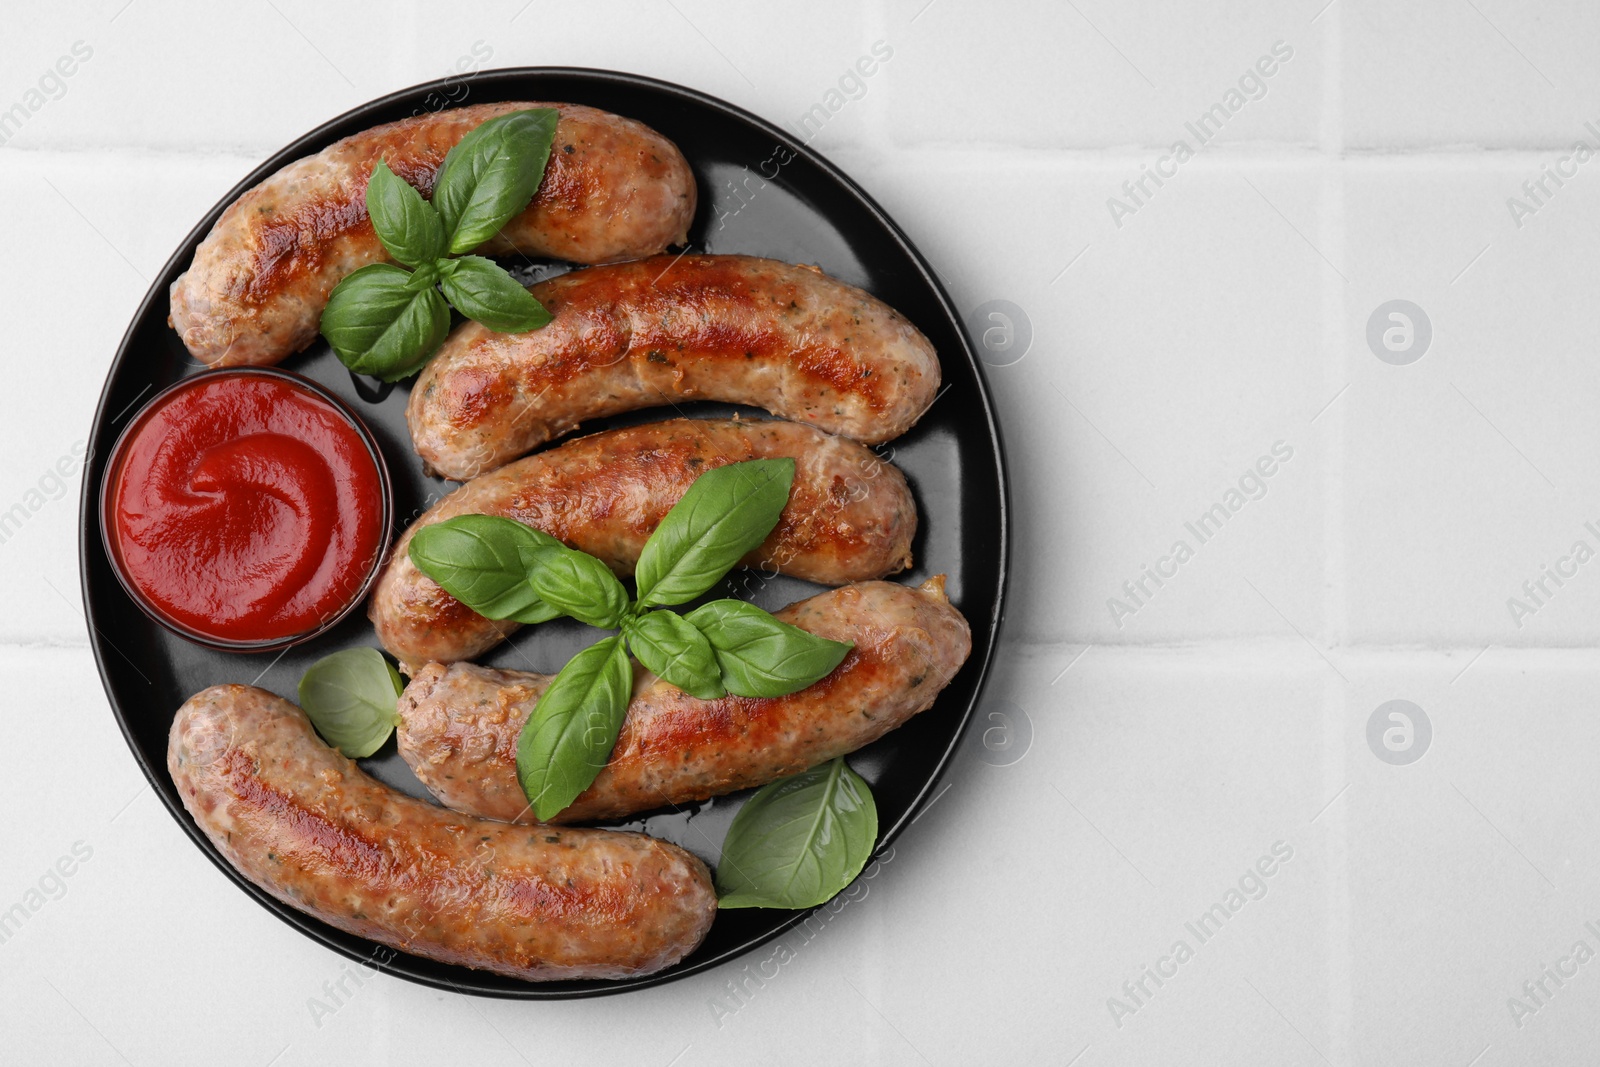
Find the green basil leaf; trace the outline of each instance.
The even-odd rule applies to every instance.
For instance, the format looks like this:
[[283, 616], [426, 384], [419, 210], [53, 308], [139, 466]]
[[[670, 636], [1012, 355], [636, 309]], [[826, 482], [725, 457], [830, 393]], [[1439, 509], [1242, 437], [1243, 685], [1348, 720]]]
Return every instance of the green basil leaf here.
[[787, 502], [796, 467], [792, 457], [730, 464], [701, 474], [648, 538], [635, 569], [639, 604], [644, 607], [681, 604], [706, 592], [744, 556], [762, 543], [775, 526]]
[[397, 671], [379, 651], [371, 647], [341, 650], [319, 660], [304, 673], [298, 687], [299, 703], [321, 737], [351, 758], [371, 756], [385, 743], [399, 721], [397, 702], [404, 686]]
[[878, 824], [875, 801], [867, 784], [841, 758], [761, 788], [736, 814], [725, 838], [716, 873], [720, 909], [756, 907], [803, 909], [822, 904], [847, 887], [863, 869], [876, 843]]
[[564, 809], [593, 782], [611, 754], [631, 697], [632, 666], [620, 635], [596, 643], [573, 657], [554, 678], [537, 703], [518, 740], [517, 765], [519, 780], [537, 818], [545, 822]]
[[485, 122], [469, 133], [447, 154], [433, 191], [433, 205], [443, 219], [450, 254], [465, 253], [491, 239], [509, 220], [527, 208], [543, 177], [559, 115], [555, 109], [533, 109], [509, 113]]
[[751, 603], [726, 598], [708, 603], [689, 614], [686, 620], [706, 637], [716, 656], [726, 691], [744, 697], [778, 697], [799, 691], [827, 676], [837, 667], [854, 645], [825, 639], [781, 621]]
[[478, 256], [464, 256], [448, 261], [453, 267], [441, 278], [444, 295], [456, 309], [469, 318], [495, 331], [507, 333], [518, 333], [542, 327], [550, 321], [551, 315], [534, 296], [493, 261]]
[[392, 264], [371, 264], [348, 275], [335, 287], [321, 316], [320, 329], [342, 363], [356, 373], [373, 375], [392, 382], [419, 370], [442, 343], [450, 327], [449, 309], [436, 288], [414, 291], [409, 287], [410, 273]]
[[530, 624], [548, 621], [561, 613], [538, 597], [527, 580], [529, 566], [539, 549], [562, 546], [554, 537], [514, 520], [486, 515], [464, 515], [422, 528], [412, 537], [407, 554], [413, 563], [453, 597], [478, 614], [491, 619], [507, 619]]
[[710, 644], [697, 628], [672, 611], [663, 609], [628, 619], [623, 627], [630, 649], [643, 666], [674, 686], [700, 699], [715, 699], [727, 695], [721, 681], [721, 672]]
[[394, 259], [411, 267], [419, 267], [442, 256], [446, 248], [443, 224], [434, 208], [408, 183], [394, 174], [381, 158], [371, 172], [366, 192], [366, 206], [375, 231], [384, 247]]
[[439, 283], [441, 279], [440, 265], [452, 262], [448, 260], [438, 260], [433, 262], [424, 263], [413, 271], [407, 281], [407, 289], [412, 292], [418, 292], [429, 288]]
[[593, 626], [611, 629], [619, 626], [628, 612], [629, 600], [626, 589], [606, 565], [594, 557], [556, 542], [553, 546], [544, 547], [534, 554], [527, 576], [532, 589], [543, 601], [565, 614]]

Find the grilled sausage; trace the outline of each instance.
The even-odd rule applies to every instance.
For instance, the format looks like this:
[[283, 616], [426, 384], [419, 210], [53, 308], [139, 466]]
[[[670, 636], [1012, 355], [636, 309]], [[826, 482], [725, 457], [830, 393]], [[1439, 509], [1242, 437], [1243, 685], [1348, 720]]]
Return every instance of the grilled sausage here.
[[637, 834], [590, 830], [528, 830], [450, 812], [380, 785], [320, 740], [300, 709], [271, 693], [243, 685], [223, 685], [204, 690], [180, 707], [169, 737], [168, 768], [190, 815], [237, 871], [278, 900], [346, 932], [427, 958], [531, 980], [626, 977], [647, 974], [676, 963], [701, 943], [715, 916], [716, 899], [704, 864], [678, 847]]
[[189, 270], [172, 285], [170, 320], [195, 358], [210, 365], [272, 364], [308, 346], [317, 336], [321, 313], [335, 284], [361, 266], [389, 260], [366, 215], [365, 192], [372, 167], [382, 157], [393, 171], [428, 196], [448, 150], [483, 121], [514, 110], [550, 107], [561, 112], [545, 176], [530, 206], [478, 251], [490, 254], [516, 252], [586, 263], [603, 263], [653, 254], [685, 241], [696, 203], [695, 179], [677, 146], [643, 124], [582, 105], [515, 102], [483, 104], [403, 119], [347, 137], [319, 153], [287, 165], [230, 204], [198, 248]]
[[519, 334], [497, 334], [476, 323], [465, 323], [451, 334], [412, 389], [406, 415], [414, 447], [429, 467], [449, 478], [466, 479], [506, 462], [588, 419], [684, 400], [705, 399], [746, 404], [870, 444], [890, 440], [909, 429], [936, 397], [940, 378], [939, 362], [929, 341], [903, 317], [871, 295], [812, 269], [750, 256], [663, 257], [576, 271], [530, 287], [554, 317], [546, 327]]
[[621, 575], [631, 574], [647, 537], [700, 473], [731, 462], [787, 456], [796, 459], [796, 474], [788, 505], [771, 535], [745, 563], [831, 585], [876, 578], [908, 567], [917, 521], [915, 506], [902, 473], [860, 445], [797, 424], [773, 421], [679, 419], [595, 434], [502, 467], [459, 488], [423, 514], [400, 539], [368, 607], [381, 642], [408, 670], [427, 662], [471, 659], [517, 628], [516, 622], [491, 622], [462, 605], [419, 570], [406, 554], [412, 537], [421, 527], [463, 514], [492, 514], [523, 521], [603, 560]]
[[[971, 652], [967, 620], [945, 599], [942, 575], [916, 588], [874, 581], [827, 592], [776, 612], [778, 618], [823, 637], [856, 643], [836, 670], [814, 685], [785, 697], [699, 700], [639, 669], [633, 696], [613, 752], [595, 782], [553, 821], [561, 823], [608, 819], [665, 806], [675, 806], [770, 782], [855, 750], [881, 737], [931, 705]], [[447, 807], [486, 818], [530, 822], [534, 820], [516, 775], [516, 740], [550, 678], [542, 675], [489, 669], [469, 664], [431, 664], [418, 672], [400, 699], [399, 751], [419, 779]]]

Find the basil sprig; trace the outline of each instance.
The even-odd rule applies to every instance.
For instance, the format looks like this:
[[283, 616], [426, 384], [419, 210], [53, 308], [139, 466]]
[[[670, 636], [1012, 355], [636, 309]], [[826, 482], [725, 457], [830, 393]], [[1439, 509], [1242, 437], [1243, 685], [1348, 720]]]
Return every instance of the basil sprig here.
[[462, 314], [497, 332], [518, 333], [542, 327], [550, 321], [550, 314], [531, 293], [490, 260], [479, 256], [463, 256], [458, 258], [441, 260], [438, 265], [441, 287], [445, 296]]
[[791, 693], [832, 672], [849, 648], [816, 638], [801, 629], [781, 621], [751, 603], [730, 599], [709, 602], [689, 614], [685, 621], [704, 637], [716, 660], [718, 671], [727, 689], [745, 696], [774, 697]]
[[637, 574], [638, 598], [630, 603], [626, 589], [603, 562], [509, 519], [464, 515], [425, 528], [413, 537], [408, 554], [414, 564], [458, 600], [487, 617], [539, 621], [562, 614], [601, 628], [621, 630], [569, 660], [540, 698], [518, 741], [518, 775], [537, 818], [545, 822], [564, 809], [593, 782], [613, 748], [631, 696], [632, 671], [628, 651], [658, 677], [698, 698], [783, 696], [807, 687], [832, 672], [852, 647], [783, 623], [754, 605], [732, 600], [714, 601], [685, 616], [656, 608], [683, 603], [703, 594], [767, 537], [778, 522], [792, 487], [795, 463], [789, 458], [727, 464], [701, 474], [645, 542]]
[[433, 200], [448, 236], [448, 252], [458, 255], [487, 242], [513, 217], [526, 208], [540, 184], [549, 156], [559, 115], [555, 109], [545, 108], [513, 112], [488, 121], [471, 131], [448, 153], [436, 181]]
[[534, 566], [528, 571], [527, 580], [537, 595], [557, 611], [592, 626], [604, 628], [618, 628], [629, 611], [629, 599], [626, 589], [605, 564], [592, 555], [558, 544], [553, 547], [540, 550], [534, 557]]
[[506, 518], [482, 515], [468, 515], [422, 528], [413, 537], [408, 550], [410, 559], [453, 597], [484, 618], [534, 624], [557, 618], [562, 612], [544, 602], [526, 579], [536, 553], [545, 548], [563, 548], [558, 540], [541, 531]]
[[644, 613], [625, 620], [623, 627], [630, 649], [644, 667], [673, 685], [700, 699], [716, 699], [726, 695], [714, 649], [703, 632], [688, 620], [666, 608]]
[[727, 832], [715, 873], [720, 909], [759, 907], [801, 909], [822, 904], [849, 885], [866, 865], [876, 841], [878, 828], [876, 805], [868, 786], [840, 757], [823, 765], [763, 787], [740, 808]]
[[494, 331], [520, 333], [547, 325], [550, 314], [529, 291], [488, 258], [461, 255], [485, 243], [528, 205], [543, 178], [559, 114], [555, 109], [530, 109], [499, 116], [473, 129], [447, 154], [435, 184], [431, 203], [380, 160], [370, 173], [365, 200], [373, 228], [386, 251], [399, 264], [370, 264], [339, 281], [321, 315], [320, 330], [340, 360], [351, 370], [393, 382], [418, 372], [443, 342], [450, 325], [449, 306]]
[[696, 479], [642, 548], [635, 574], [640, 605], [646, 607], [681, 604], [709, 590], [738, 560], [761, 544], [772, 530], [788, 499], [796, 465], [792, 458], [751, 461], [729, 465]]
[[410, 283], [418, 276], [391, 264], [374, 264], [358, 269], [338, 284], [323, 312], [321, 331], [349, 370], [394, 381], [416, 372], [443, 342], [449, 330], [450, 316], [444, 299], [434, 287], [414, 288]]
[[372, 755], [384, 744], [398, 723], [397, 701], [404, 687], [397, 671], [378, 650], [369, 647], [342, 650], [320, 659], [305, 672], [298, 686], [299, 703], [320, 735], [350, 758], [361, 758]]
[[447, 245], [444, 225], [438, 214], [413, 186], [396, 176], [381, 159], [371, 173], [366, 193], [369, 216], [380, 241], [395, 260], [413, 268], [432, 263], [445, 255]]
[[633, 675], [623, 638], [613, 636], [600, 641], [574, 656], [552, 681], [539, 700], [534, 713], [519, 736], [517, 751], [518, 778], [538, 818], [544, 820], [568, 806], [597, 776], [609, 757], [628, 705]]

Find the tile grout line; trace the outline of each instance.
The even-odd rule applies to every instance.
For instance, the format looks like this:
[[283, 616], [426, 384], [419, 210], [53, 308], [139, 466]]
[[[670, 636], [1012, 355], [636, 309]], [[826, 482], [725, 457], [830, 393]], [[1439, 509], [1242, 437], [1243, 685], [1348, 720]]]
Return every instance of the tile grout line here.
[[[1322, 152], [1324, 164], [1321, 183], [1324, 211], [1318, 237], [1335, 262], [1347, 266], [1347, 233], [1343, 177], [1342, 82], [1340, 77], [1343, 12], [1337, 5], [1320, 24], [1324, 40]], [[1324, 456], [1323, 556], [1325, 560], [1323, 610], [1324, 637], [1332, 636], [1335, 647], [1342, 646], [1347, 636], [1347, 601], [1343, 592], [1348, 571], [1343, 519], [1345, 495], [1345, 426], [1341, 411], [1335, 409], [1319, 430]], [[1342, 394], [1350, 381], [1346, 371], [1348, 281], [1324, 274], [1322, 291], [1324, 395]]]
[[[1305, 647], [1298, 637], [1264, 634], [1193, 641], [1111, 642], [1099, 637], [1090, 641], [1081, 636], [1038, 640], [1006, 639], [1001, 646], [1005, 651], [1050, 656], [1067, 653], [1080, 653], [1086, 646], [1113, 655], [1257, 657]], [[1344, 644], [1331, 647], [1352, 659], [1413, 658], [1439, 658], [1443, 664], [1459, 671], [1464, 664], [1484, 654], [1484, 644], [1453, 643], [1434, 645], [1406, 644]], [[1530, 657], [1554, 658], [1600, 666], [1600, 648], [1592, 644], [1562, 645], [1506, 645], [1490, 642], [1497, 658], [1512, 660]]]
[[[897, 142], [893, 125], [888, 118], [894, 103], [893, 63], [881, 65], [874, 79], [882, 82], [880, 99], [865, 108], [864, 128], [872, 139], [868, 143], [891, 145]], [[863, 39], [860, 43], [865, 54], [875, 40], [883, 39], [892, 49], [896, 47], [897, 33], [892, 24], [889, 0], [876, 0], [867, 7], [862, 20]]]
[[[1322, 851], [1332, 877], [1328, 878], [1327, 975], [1330, 992], [1326, 1017], [1331, 1044], [1328, 1051], [1336, 1062], [1350, 1062], [1351, 1050], [1348, 1036], [1354, 1015], [1353, 953], [1350, 918], [1347, 805], [1328, 820]], [[1323, 183], [1326, 209], [1320, 236], [1333, 259], [1349, 270], [1345, 189], [1346, 166], [1343, 101], [1343, 29], [1346, 4], [1337, 1], [1319, 24], [1323, 42], [1321, 146], [1324, 160]], [[1348, 635], [1348, 562], [1344, 518], [1346, 495], [1346, 401], [1345, 409], [1333, 411], [1318, 431], [1324, 451], [1323, 546], [1326, 585], [1323, 600], [1325, 633], [1342, 646]], [[1323, 298], [1326, 395], [1348, 386], [1348, 281], [1324, 276]], [[1324, 686], [1329, 737], [1325, 758], [1332, 785], [1349, 782], [1348, 753], [1344, 743], [1346, 690], [1328, 682]]]

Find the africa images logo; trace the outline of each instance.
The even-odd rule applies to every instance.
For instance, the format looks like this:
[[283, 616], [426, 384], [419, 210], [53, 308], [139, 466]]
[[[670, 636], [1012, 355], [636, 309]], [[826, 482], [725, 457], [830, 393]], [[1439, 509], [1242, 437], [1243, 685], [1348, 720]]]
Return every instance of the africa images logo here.
[[1187, 132], [1194, 140], [1193, 145], [1187, 137], [1178, 138], [1153, 165], [1142, 163], [1140, 175], [1122, 183], [1122, 197], [1111, 196], [1105, 202], [1112, 221], [1119, 230], [1126, 216], [1134, 215], [1153, 198], [1155, 192], [1179, 173], [1179, 167], [1193, 158], [1219, 134], [1224, 126], [1250, 102], [1263, 99], [1269, 92], [1267, 81], [1292, 59], [1295, 53], [1292, 46], [1281, 40], [1273, 43], [1269, 55], [1263, 55], [1238, 78], [1237, 85], [1228, 89], [1220, 100], [1203, 111], [1195, 120], [1183, 123]]
[[1109, 597], [1106, 604], [1112, 622], [1118, 630], [1123, 627], [1126, 619], [1135, 615], [1152, 601], [1157, 592], [1178, 575], [1182, 567], [1195, 557], [1199, 548], [1216, 537], [1226, 523], [1249, 503], [1265, 498], [1269, 491], [1269, 479], [1294, 457], [1294, 447], [1281, 439], [1271, 445], [1270, 455], [1262, 455], [1237, 479], [1237, 486], [1229, 486], [1216, 501], [1192, 520], [1184, 523], [1184, 529], [1194, 542], [1182, 536], [1175, 539], [1168, 553], [1157, 558], [1154, 565], [1142, 564], [1140, 576], [1123, 582], [1122, 595]]
[[1270, 881], [1295, 855], [1295, 847], [1283, 840], [1277, 840], [1224, 891], [1219, 898], [1194, 919], [1184, 923], [1185, 937], [1176, 938], [1166, 954], [1157, 958], [1153, 966], [1144, 965], [1138, 977], [1123, 982], [1120, 996], [1107, 997], [1107, 1009], [1116, 1028], [1121, 1030], [1125, 1020], [1149, 1005], [1159, 990], [1179, 975], [1182, 967], [1196, 956], [1197, 949], [1216, 939], [1230, 921], [1250, 903], [1264, 899], [1270, 891]]

